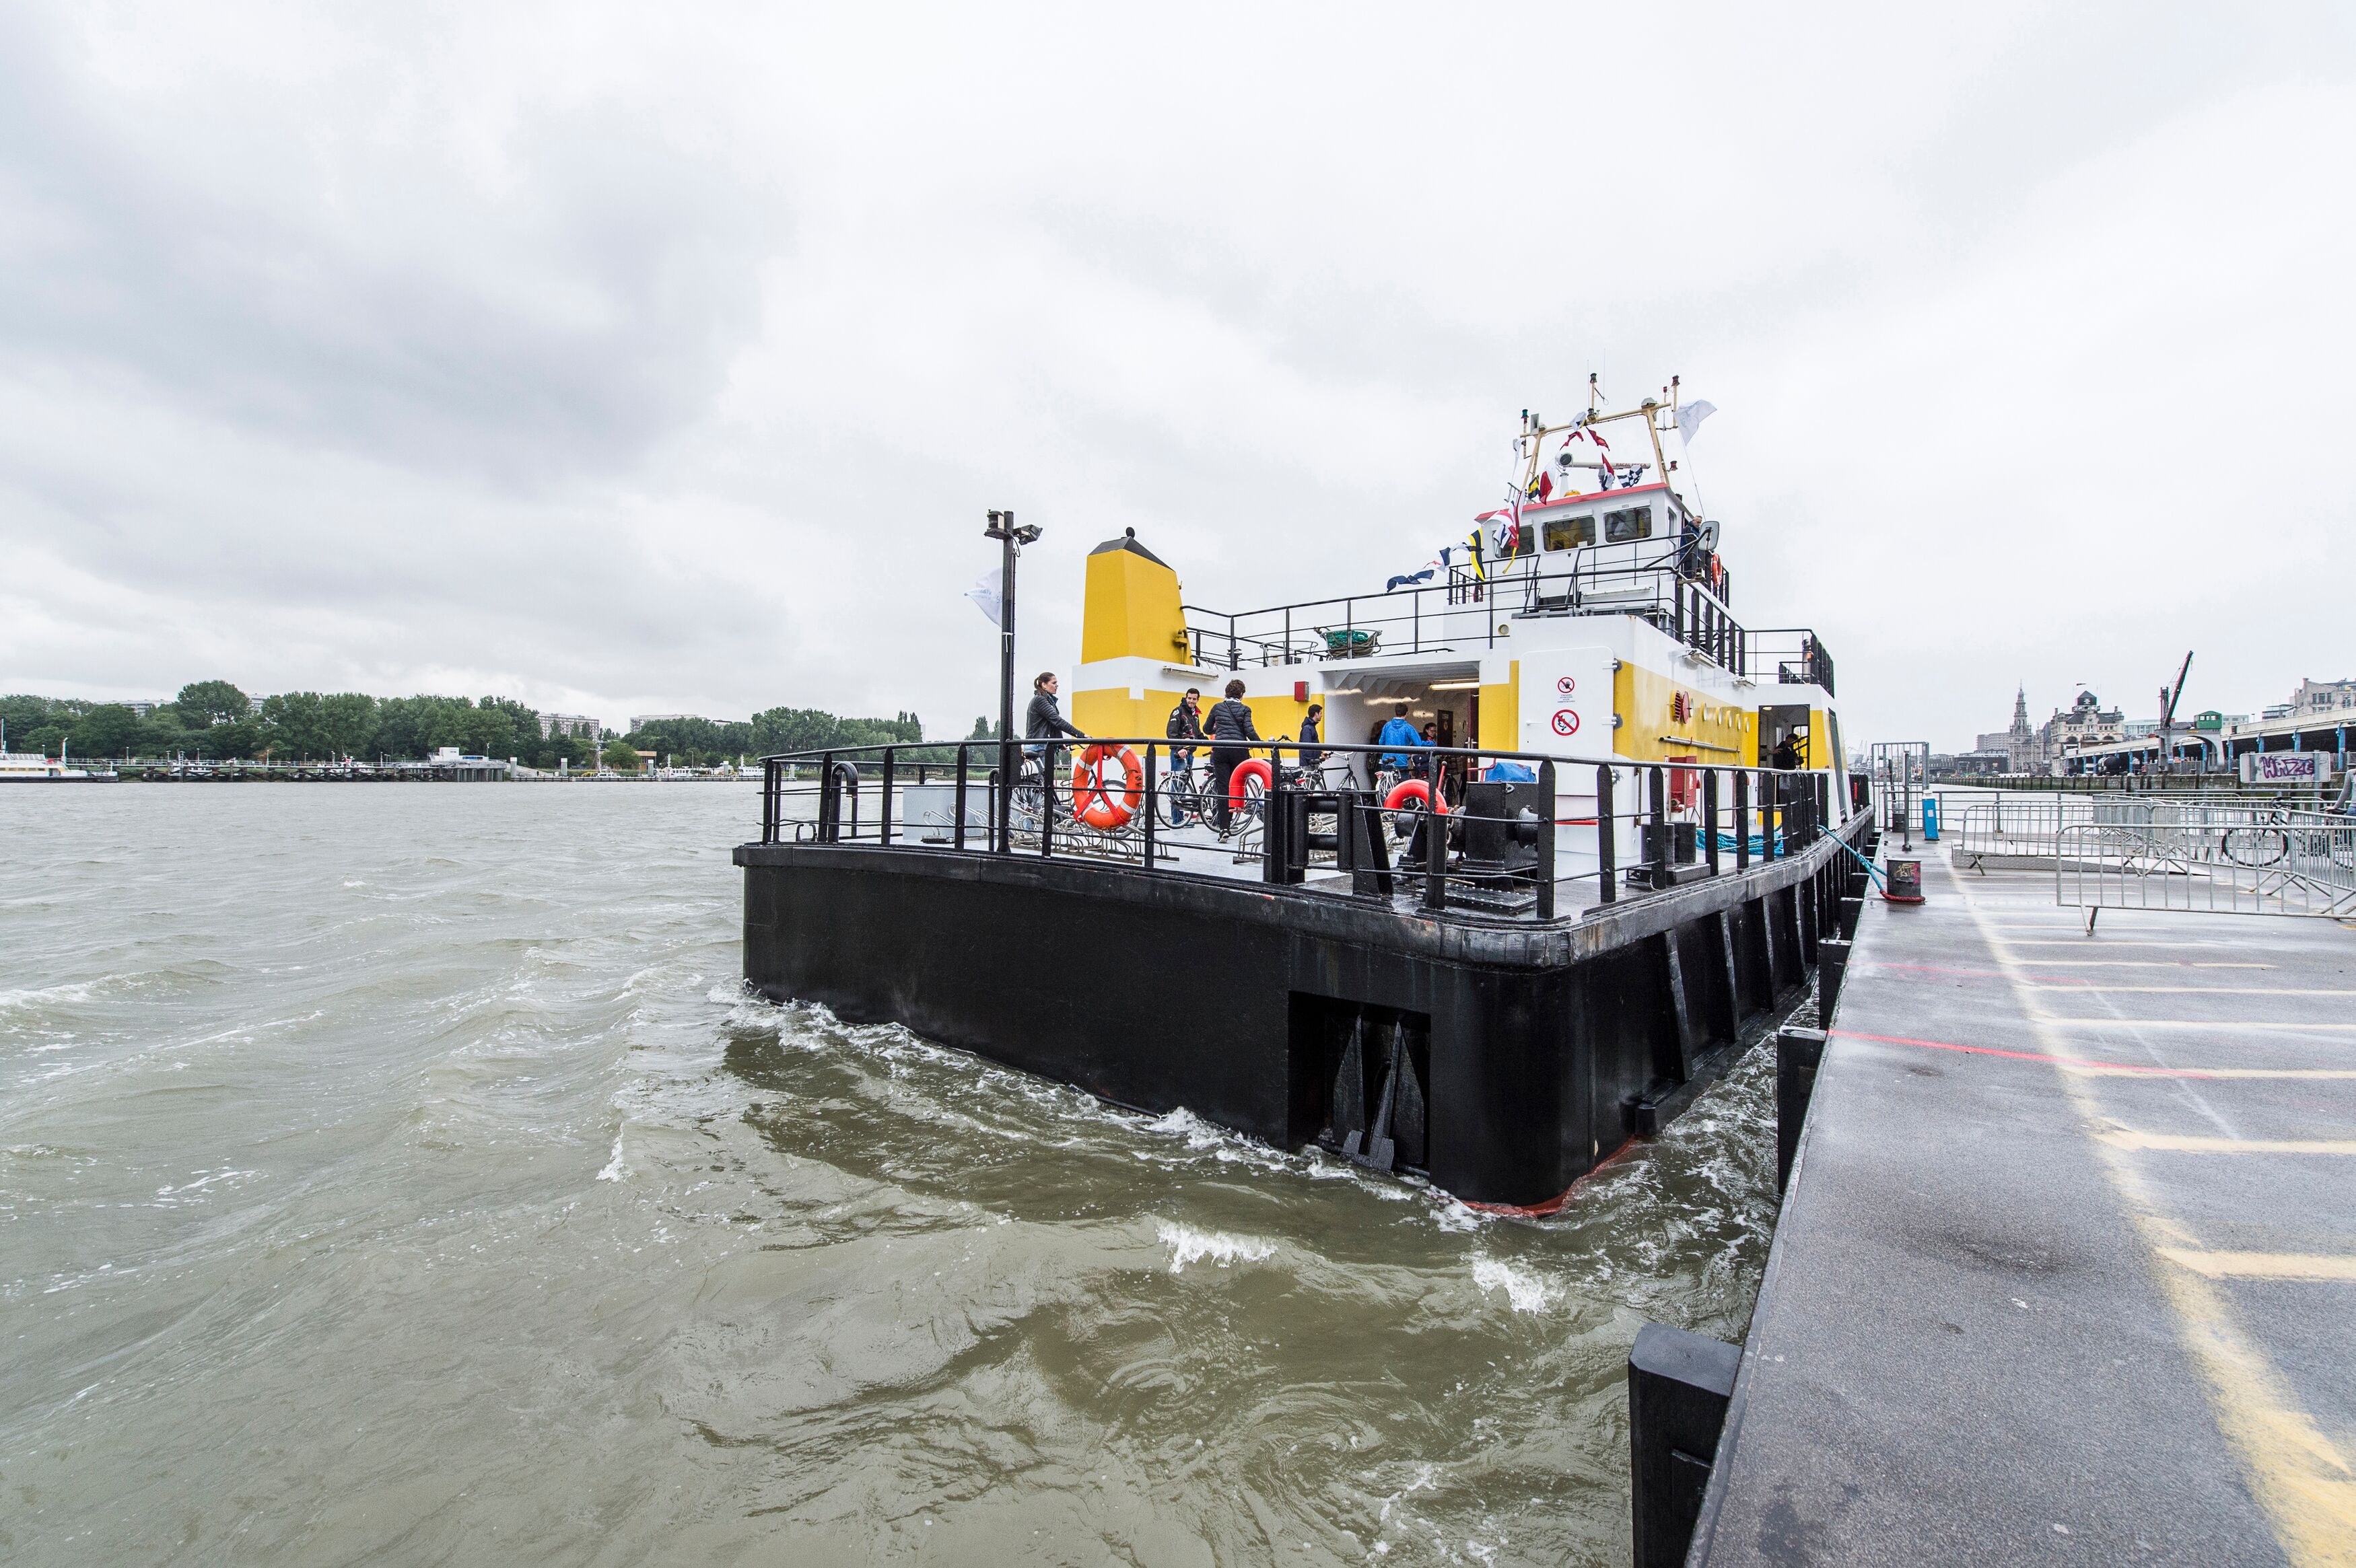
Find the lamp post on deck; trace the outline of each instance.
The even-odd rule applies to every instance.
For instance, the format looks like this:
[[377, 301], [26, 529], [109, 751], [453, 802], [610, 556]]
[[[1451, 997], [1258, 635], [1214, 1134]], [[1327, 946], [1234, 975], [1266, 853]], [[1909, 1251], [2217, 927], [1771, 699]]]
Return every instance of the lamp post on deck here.
[[1036, 541], [1043, 530], [1036, 525], [1017, 528], [1012, 510], [990, 510], [984, 536], [1001, 541], [1002, 555], [1000, 613], [1001, 641], [1001, 683], [999, 786], [995, 793], [994, 848], [1001, 854], [1011, 853], [1011, 800], [1016, 779], [1017, 743], [1012, 732], [1014, 684], [1015, 617], [1017, 561], [1021, 547]]

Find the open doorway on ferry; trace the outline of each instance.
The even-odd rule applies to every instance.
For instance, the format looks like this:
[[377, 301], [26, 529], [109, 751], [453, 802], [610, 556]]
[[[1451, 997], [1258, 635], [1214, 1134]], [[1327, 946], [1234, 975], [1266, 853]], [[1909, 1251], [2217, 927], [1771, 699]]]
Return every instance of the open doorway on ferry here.
[[1814, 766], [1810, 754], [1809, 739], [1810, 708], [1806, 704], [1762, 705], [1758, 710], [1758, 766], [1774, 767], [1776, 754], [1789, 740], [1799, 767]]

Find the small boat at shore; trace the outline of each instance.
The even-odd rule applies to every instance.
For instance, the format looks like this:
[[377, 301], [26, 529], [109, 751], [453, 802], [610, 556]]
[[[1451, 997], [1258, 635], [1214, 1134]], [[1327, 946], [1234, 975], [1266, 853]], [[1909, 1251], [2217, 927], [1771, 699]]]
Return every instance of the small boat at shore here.
[[[1676, 481], [1662, 439], [1698, 420], [1669, 397], [1553, 424], [1525, 412], [1508, 494], [1425, 563], [1373, 591], [1232, 613], [1186, 603], [1175, 571], [1130, 531], [1088, 555], [1071, 716], [1087, 741], [860, 748], [766, 758], [762, 838], [735, 851], [745, 872], [745, 978], [770, 997], [815, 1000], [856, 1021], [886, 1020], [1155, 1115], [1181, 1108], [1282, 1147], [1319, 1146], [1374, 1168], [1416, 1173], [1470, 1201], [1543, 1206], [1630, 1138], [1654, 1133], [1788, 1009], [1839, 917], [1867, 818], [1852, 804], [1829, 652], [1810, 628], [1752, 629], [1735, 617], [1719, 526]], [[1172, 712], [1190, 686], [1209, 704], [1237, 688], [1258, 741], [1172, 741]], [[1648, 440], [1649, 463], [1614, 454], [1610, 435], [1632, 427]]]

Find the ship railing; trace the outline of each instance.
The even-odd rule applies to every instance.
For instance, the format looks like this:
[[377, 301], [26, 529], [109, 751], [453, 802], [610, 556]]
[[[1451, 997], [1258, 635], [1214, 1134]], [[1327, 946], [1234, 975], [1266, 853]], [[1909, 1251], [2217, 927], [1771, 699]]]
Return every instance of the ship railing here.
[[1619, 566], [1581, 561], [1561, 571], [1523, 570], [1518, 559], [1501, 563], [1484, 578], [1451, 567], [1443, 579], [1379, 593], [1312, 600], [1235, 613], [1186, 604], [1185, 658], [1195, 667], [1236, 670], [1390, 655], [1418, 656], [1493, 650], [1516, 620], [1603, 614], [1638, 616], [1731, 673], [1766, 683], [1811, 682], [1832, 691], [1833, 660], [1811, 628], [1784, 628], [1759, 634], [1742, 625], [1728, 606], [1724, 576], [1707, 578], [1676, 550]]
[[1158, 737], [1011, 743], [991, 741], [850, 747], [764, 757], [762, 841], [1076, 860], [1152, 873], [1235, 878], [1245, 865], [1262, 881], [1311, 893], [1381, 901], [1429, 913], [1541, 921], [1749, 869], [1804, 851], [1830, 830], [1853, 837], [1868, 819], [1832, 794], [1830, 774], [1677, 760], [1652, 763], [1470, 747], [1440, 748], [1320, 743], [1304, 768], [1299, 743], [1283, 738], [1247, 748], [1257, 766], [1238, 767], [1223, 803], [1207, 777], [1208, 744], [1188, 746], [1192, 762], [1173, 762], [1172, 742]]

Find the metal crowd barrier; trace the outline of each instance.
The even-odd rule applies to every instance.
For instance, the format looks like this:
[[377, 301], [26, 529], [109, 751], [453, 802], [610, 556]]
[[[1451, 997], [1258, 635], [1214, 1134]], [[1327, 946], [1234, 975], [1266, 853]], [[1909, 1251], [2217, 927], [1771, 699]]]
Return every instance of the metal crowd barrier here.
[[2220, 812], [2213, 820], [2179, 820], [2154, 824], [2080, 823], [2064, 826], [2057, 835], [2056, 903], [2088, 909], [2090, 930], [2095, 912], [2103, 908], [2356, 919], [2356, 819], [2336, 814], [2253, 810], [2237, 816]]

